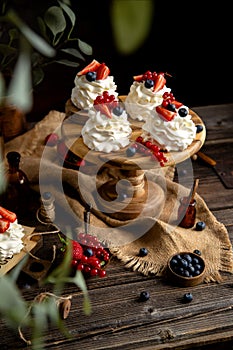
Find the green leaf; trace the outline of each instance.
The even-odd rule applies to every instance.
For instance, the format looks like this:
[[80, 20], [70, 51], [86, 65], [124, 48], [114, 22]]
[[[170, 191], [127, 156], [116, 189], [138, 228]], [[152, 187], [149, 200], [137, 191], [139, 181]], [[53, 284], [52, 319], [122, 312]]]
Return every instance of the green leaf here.
[[55, 60], [54, 62], [68, 66], [73, 67], [78, 67], [79, 65], [79, 63], [64, 59], [60, 59], [62, 60]]
[[8, 275], [5, 275], [0, 277], [0, 296], [1, 294], [0, 303], [0, 312], [5, 320], [10, 326], [14, 328], [18, 326], [24, 320], [26, 324], [26, 321], [27, 305], [21, 296], [19, 290], [15, 284], [12, 280]]
[[32, 76], [33, 86], [36, 86], [42, 82], [44, 78], [44, 74], [45, 76], [43, 69], [40, 67], [36, 67], [38, 68], [34, 68], [32, 72]]
[[86, 55], [92, 55], [93, 51], [91, 46], [85, 42], [79, 39], [78, 40], [78, 45], [81, 51]]
[[84, 295], [84, 297], [83, 310], [86, 315], [90, 315], [91, 313], [91, 305], [87, 289], [85, 280], [81, 271], [77, 271], [75, 275], [70, 281], [71, 282], [77, 285], [82, 291]]
[[27, 112], [31, 110], [33, 102], [32, 91], [31, 68], [30, 46], [28, 42], [23, 38], [21, 38], [21, 44], [19, 53], [19, 57], [16, 63], [13, 76], [10, 83], [8, 90], [8, 96], [7, 98], [9, 103], [14, 105], [23, 111]]
[[64, 52], [68, 54], [78, 58], [82, 60], [86, 60], [85, 59], [80, 53], [77, 49], [72, 48], [69, 48], [65, 49], [61, 49], [60, 51]]
[[10, 29], [9, 29], [8, 33], [11, 41], [12, 41], [19, 38], [19, 33], [17, 29], [16, 28], [12, 28]]
[[125, 0], [123, 1], [113, 0], [110, 13], [113, 32], [114, 39], [116, 47], [120, 53], [125, 55], [130, 54], [138, 49], [143, 43], [148, 35], [150, 30], [153, 17], [154, 4], [152, 0]]
[[0, 53], [5, 56], [12, 55], [16, 54], [17, 52], [18, 51], [14, 48], [5, 44], [0, 44]]
[[56, 52], [47, 42], [28, 27], [15, 12], [11, 9], [9, 9], [7, 15], [7, 16], [12, 23], [18, 27], [18, 28], [21, 32], [27, 39], [31, 45], [33, 47], [46, 57], [52, 57], [54, 56]]
[[62, 11], [60, 7], [56, 6], [52, 6], [46, 11], [44, 16], [44, 20], [46, 24], [49, 28], [55, 37], [58, 33], [59, 33], [63, 32], [66, 28], [66, 21]]
[[76, 18], [75, 14], [67, 5], [60, 1], [58, 1], [59, 4], [69, 17], [71, 21], [73, 27], [75, 24]]
[[2, 103], [5, 96], [6, 90], [5, 81], [3, 76], [1, 72], [0, 73], [0, 106], [1, 104]]

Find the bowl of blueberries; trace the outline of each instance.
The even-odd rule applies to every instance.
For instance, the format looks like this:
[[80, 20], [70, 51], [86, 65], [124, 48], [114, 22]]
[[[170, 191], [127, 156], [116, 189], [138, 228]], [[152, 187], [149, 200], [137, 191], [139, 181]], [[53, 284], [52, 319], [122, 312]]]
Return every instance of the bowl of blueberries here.
[[186, 287], [193, 286], [197, 285], [203, 282], [205, 275], [205, 261], [201, 256], [201, 252], [198, 250], [194, 250], [194, 252], [181, 252], [177, 253], [170, 258], [167, 265], [167, 274], [168, 280], [180, 286]]

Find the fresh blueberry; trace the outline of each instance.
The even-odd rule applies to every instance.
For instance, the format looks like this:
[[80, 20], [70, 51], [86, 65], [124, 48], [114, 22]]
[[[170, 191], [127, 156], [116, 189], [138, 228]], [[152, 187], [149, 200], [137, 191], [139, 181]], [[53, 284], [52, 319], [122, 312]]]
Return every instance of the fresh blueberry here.
[[186, 117], [188, 114], [188, 112], [186, 108], [181, 108], [183, 107], [179, 108], [178, 113], [180, 117]]
[[193, 296], [192, 293], [188, 292], [189, 293], [185, 293], [183, 296], [183, 301], [184, 303], [188, 303], [192, 301], [193, 300]]
[[196, 132], [199, 133], [202, 131], [203, 131], [203, 126], [199, 124], [197, 125], [196, 126]]
[[147, 248], [143, 248], [145, 247], [141, 248], [140, 248], [139, 252], [139, 256], [142, 257], [144, 257], [148, 255], [148, 251]]
[[91, 248], [87, 248], [86, 250], [85, 248], [84, 255], [88, 257], [94, 256], [93, 255], [93, 250]]
[[96, 72], [88, 72], [86, 75], [86, 79], [90, 82], [95, 81], [96, 80], [96, 76], [97, 76]]
[[131, 146], [127, 148], [126, 153], [127, 156], [130, 157], [134, 156], [136, 153], [136, 148], [132, 146]]
[[120, 116], [123, 112], [124, 111], [122, 107], [120, 106], [115, 107], [113, 110], [113, 112], [116, 116]]
[[192, 252], [194, 253], [200, 256], [201, 256], [201, 251], [197, 249], [196, 249]]
[[169, 103], [166, 108], [167, 110], [175, 112], [176, 110], [175, 104], [171, 103]]
[[205, 222], [201, 221], [199, 222], [197, 222], [196, 225], [196, 229], [197, 231], [201, 231], [205, 229], [206, 225]]
[[144, 82], [146, 83], [144, 84], [146, 88], [152, 88], [154, 85], [154, 81], [152, 79], [148, 79]]
[[139, 300], [143, 302], [149, 300], [150, 296], [149, 292], [147, 291], [142, 291], [140, 294]]

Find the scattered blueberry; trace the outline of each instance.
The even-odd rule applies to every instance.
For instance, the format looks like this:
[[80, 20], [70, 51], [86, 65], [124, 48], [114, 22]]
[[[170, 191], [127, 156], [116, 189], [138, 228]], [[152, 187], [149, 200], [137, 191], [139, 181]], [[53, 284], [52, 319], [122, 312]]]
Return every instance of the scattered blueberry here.
[[205, 229], [206, 225], [205, 222], [201, 221], [199, 222], [197, 222], [196, 225], [196, 229], [197, 231], [201, 231]]
[[188, 292], [189, 293], [185, 293], [183, 296], [183, 299], [182, 299], [184, 303], [188, 303], [192, 301], [193, 300], [193, 296], [192, 293]]
[[144, 82], [146, 83], [144, 84], [146, 88], [152, 88], [154, 85], [154, 81], [152, 79], [148, 79]]
[[148, 255], [148, 251], [147, 248], [143, 248], [145, 247], [141, 248], [140, 248], [139, 252], [139, 256], [142, 257], [144, 257]]
[[196, 132], [199, 133], [202, 131], [203, 131], [203, 126], [199, 124], [197, 125], [196, 126]]
[[149, 292], [148, 291], [144, 291], [140, 293], [140, 295], [139, 300], [143, 302], [149, 300], [150, 296]]
[[90, 82], [95, 81], [96, 80], [96, 76], [97, 76], [96, 72], [88, 72], [86, 75], [86, 79]]
[[196, 249], [192, 252], [194, 253], [200, 256], [201, 256], [201, 251], [197, 249]]
[[42, 194], [42, 198], [46, 200], [52, 199], [51, 198], [52, 196], [50, 192], [45, 192]]
[[181, 107], [180, 109], [179, 107], [178, 113], [180, 117], [186, 117], [188, 114], [188, 112], [186, 108]]
[[127, 156], [130, 157], [134, 156], [136, 153], [136, 148], [132, 146], [131, 146], [127, 148], [126, 153]]

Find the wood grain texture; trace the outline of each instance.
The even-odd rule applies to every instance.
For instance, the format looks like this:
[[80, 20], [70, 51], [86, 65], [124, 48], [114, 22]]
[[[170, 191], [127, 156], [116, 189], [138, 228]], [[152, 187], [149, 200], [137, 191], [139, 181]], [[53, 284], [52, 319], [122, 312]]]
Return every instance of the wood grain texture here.
[[[93, 311], [91, 316], [84, 316], [82, 309], [83, 297], [81, 291], [73, 285], [67, 285], [62, 295], [67, 296], [72, 294], [72, 305], [69, 317], [64, 321], [71, 338], [65, 337], [59, 330], [51, 326], [44, 332], [45, 349], [62, 350], [66, 349], [105, 350], [157, 350], [168, 349], [179, 350], [183, 349], [222, 350], [232, 349], [233, 341], [233, 276], [227, 273], [223, 273], [223, 282], [203, 284], [192, 287], [181, 288], [170, 284], [161, 278], [150, 276], [145, 277], [138, 273], [125, 268], [123, 264], [113, 257], [107, 267], [107, 277], [102, 279], [94, 278], [87, 279], [87, 285]], [[225, 225], [232, 243], [233, 241], [233, 190], [225, 188], [214, 169], [206, 164], [201, 159], [197, 159], [193, 164], [194, 177], [200, 179], [197, 191], [203, 198], [217, 219]], [[195, 109], [205, 123], [207, 131], [207, 139], [202, 151], [215, 159], [221, 150], [220, 145], [233, 135], [232, 110], [232, 105], [222, 105], [218, 106], [208, 106]], [[0, 323], [0, 350], [26, 349], [25, 345], [19, 338], [17, 334], [10, 331], [1, 318]], [[38, 252], [38, 256], [49, 258], [52, 246], [59, 238], [55, 235], [44, 236], [44, 246]], [[34, 285], [30, 289], [21, 287], [21, 291], [26, 300], [30, 301], [45, 288]], [[184, 305], [181, 301], [184, 292], [193, 292], [193, 302]], [[145, 290], [150, 291], [150, 299], [144, 303], [138, 301], [140, 293]], [[21, 286], [30, 281], [21, 276], [18, 282]], [[26, 338], [30, 336], [30, 331], [25, 328], [24, 333]], [[46, 286], [47, 291], [53, 290], [51, 286]], [[215, 147], [211, 147], [214, 141], [216, 140]], [[222, 125], [218, 126], [218, 121], [222, 121]], [[229, 160], [233, 154], [228, 154]]]

